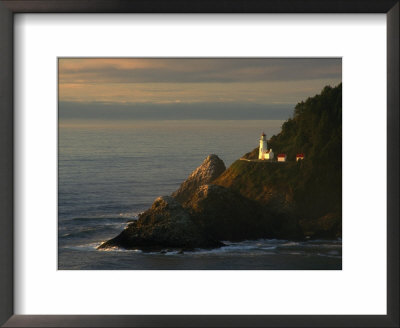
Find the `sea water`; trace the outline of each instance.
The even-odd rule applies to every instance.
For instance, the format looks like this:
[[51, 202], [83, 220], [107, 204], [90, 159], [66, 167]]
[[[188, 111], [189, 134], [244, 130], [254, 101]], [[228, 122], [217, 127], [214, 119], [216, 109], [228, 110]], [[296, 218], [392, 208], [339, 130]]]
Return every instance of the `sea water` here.
[[95, 269], [99, 270], [122, 269], [341, 269], [341, 240], [325, 241], [294, 242], [283, 240], [261, 240], [237, 242], [225, 241], [226, 246], [212, 250], [197, 250], [181, 254], [173, 250], [145, 254], [139, 250], [124, 250], [100, 251], [95, 248], [104, 241], [117, 235], [129, 222], [138, 218], [138, 214], [149, 208], [157, 196], [171, 194], [209, 154], [217, 154], [225, 163], [227, 167], [240, 157], [258, 146], [259, 136], [263, 131], [269, 136], [279, 132], [283, 121], [279, 120], [230, 121], [220, 120], [208, 121], [204, 120], [148, 121], [61, 121], [59, 125], [58, 166], [58, 269]]

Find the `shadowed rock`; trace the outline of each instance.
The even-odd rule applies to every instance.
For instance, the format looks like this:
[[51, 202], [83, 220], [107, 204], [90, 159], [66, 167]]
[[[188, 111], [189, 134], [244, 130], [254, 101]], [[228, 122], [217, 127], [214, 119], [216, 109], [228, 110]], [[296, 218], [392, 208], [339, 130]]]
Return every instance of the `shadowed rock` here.
[[329, 213], [321, 217], [314, 219], [304, 219], [300, 220], [300, 225], [304, 232], [304, 235], [314, 238], [334, 238], [341, 237], [342, 225], [342, 218], [341, 213]]
[[270, 221], [264, 214], [260, 205], [255, 202], [244, 197], [239, 194], [221, 186], [213, 185], [203, 185], [197, 189], [192, 198], [182, 205], [190, 211], [194, 221], [199, 225], [206, 234], [218, 240], [228, 240], [233, 241], [265, 237], [269, 230]]
[[196, 248], [212, 248], [222, 246], [223, 244], [205, 235], [193, 221], [187, 211], [175, 200], [170, 195], [156, 198], [151, 208], [141, 214], [138, 220], [129, 224], [119, 235], [99, 246], [98, 249], [104, 249], [116, 247], [121, 247], [127, 249], [160, 250], [166, 247], [184, 249], [184, 250]]

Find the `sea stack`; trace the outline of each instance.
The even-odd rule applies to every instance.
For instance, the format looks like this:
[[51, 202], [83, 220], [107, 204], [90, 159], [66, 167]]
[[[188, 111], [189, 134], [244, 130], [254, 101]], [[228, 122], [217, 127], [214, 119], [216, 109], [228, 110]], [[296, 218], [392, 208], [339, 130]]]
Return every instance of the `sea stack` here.
[[224, 162], [215, 154], [211, 154], [207, 156], [207, 157], [199, 167], [192, 172], [189, 176], [181, 185], [178, 190], [173, 193], [172, 195], [176, 200], [182, 204], [186, 202], [191, 199], [197, 189], [201, 186], [210, 183], [221, 175], [226, 169]]

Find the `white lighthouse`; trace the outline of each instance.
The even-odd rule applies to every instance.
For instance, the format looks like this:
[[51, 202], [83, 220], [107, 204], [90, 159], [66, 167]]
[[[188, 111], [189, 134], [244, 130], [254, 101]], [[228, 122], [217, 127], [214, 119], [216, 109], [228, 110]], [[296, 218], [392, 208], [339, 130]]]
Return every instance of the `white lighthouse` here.
[[260, 137], [259, 154], [259, 159], [264, 159], [263, 154], [267, 151], [268, 147], [267, 146], [267, 142], [265, 133], [262, 133], [261, 137]]
[[262, 160], [272, 160], [274, 156], [274, 154], [272, 151], [272, 149], [268, 150], [267, 142], [265, 133], [262, 133], [261, 138], [260, 136], [259, 155], [259, 159]]

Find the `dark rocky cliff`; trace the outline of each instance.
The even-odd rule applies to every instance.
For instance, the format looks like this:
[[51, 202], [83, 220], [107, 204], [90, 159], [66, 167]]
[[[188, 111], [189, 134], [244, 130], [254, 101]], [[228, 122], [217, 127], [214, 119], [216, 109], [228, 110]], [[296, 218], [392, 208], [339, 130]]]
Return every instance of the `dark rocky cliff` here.
[[218, 247], [222, 245], [217, 239], [214, 239], [202, 231], [196, 223], [191, 218], [187, 211], [183, 209], [181, 205], [170, 196], [156, 198], [151, 208], [141, 214], [138, 220], [130, 223], [119, 235], [99, 246], [99, 249], [104, 249], [118, 247], [129, 249], [137, 248], [145, 250], [159, 250], [170, 247], [183, 249], [204, 248], [211, 248]]
[[273, 226], [268, 234], [278, 238], [290, 239], [302, 237], [321, 238], [334, 238], [341, 237], [341, 213], [338, 209], [336, 204], [331, 200], [329, 195], [335, 192], [330, 184], [321, 184], [315, 187], [312, 180], [306, 181], [304, 175], [304, 162], [290, 162], [286, 163], [270, 162], [252, 162], [237, 160], [219, 177], [213, 183], [240, 194], [244, 197], [257, 203], [264, 213], [269, 213], [268, 217]]

